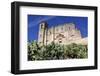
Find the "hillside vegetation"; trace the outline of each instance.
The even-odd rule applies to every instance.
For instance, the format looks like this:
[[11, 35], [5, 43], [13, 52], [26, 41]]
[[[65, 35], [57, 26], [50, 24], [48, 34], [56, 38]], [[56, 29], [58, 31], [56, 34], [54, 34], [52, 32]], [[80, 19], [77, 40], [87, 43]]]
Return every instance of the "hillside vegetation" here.
[[76, 44], [74, 43], [68, 45], [64, 45], [56, 44], [53, 42], [52, 43], [45, 46], [44, 44], [44, 46], [40, 46], [36, 41], [31, 41], [33, 42], [29, 42], [28, 45], [28, 59], [29, 61], [40, 60], [51, 60], [66, 59], [81, 59], [89, 57], [88, 56], [88, 50], [87, 45]]

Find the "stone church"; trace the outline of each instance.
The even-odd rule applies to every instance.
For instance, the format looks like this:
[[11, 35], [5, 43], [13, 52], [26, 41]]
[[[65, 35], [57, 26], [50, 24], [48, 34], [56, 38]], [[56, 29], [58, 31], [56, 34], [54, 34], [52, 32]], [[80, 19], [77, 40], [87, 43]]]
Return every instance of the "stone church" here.
[[60, 24], [55, 26], [49, 27], [48, 26], [47, 22], [43, 21], [45, 22], [41, 22], [39, 26], [39, 30], [38, 39], [39, 44], [43, 45], [47, 45], [51, 43], [52, 42], [59, 44], [65, 44], [76, 43], [80, 44], [78, 43], [85, 44], [87, 45], [87, 38], [82, 38], [80, 30], [79, 30], [76, 28], [74, 23], [70, 23]]

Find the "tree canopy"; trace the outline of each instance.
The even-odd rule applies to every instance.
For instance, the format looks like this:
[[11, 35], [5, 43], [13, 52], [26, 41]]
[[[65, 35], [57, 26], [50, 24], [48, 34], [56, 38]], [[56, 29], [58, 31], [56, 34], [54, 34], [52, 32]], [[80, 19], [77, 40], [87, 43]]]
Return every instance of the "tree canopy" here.
[[41, 46], [35, 41], [31, 41], [33, 42], [29, 42], [28, 45], [28, 59], [29, 61], [40, 60], [55, 60], [59, 59], [57, 60], [62, 59], [74, 59], [87, 58], [88, 56], [88, 50], [87, 45], [76, 44], [74, 43], [67, 45], [65, 45], [57, 44], [53, 42], [50, 44]]

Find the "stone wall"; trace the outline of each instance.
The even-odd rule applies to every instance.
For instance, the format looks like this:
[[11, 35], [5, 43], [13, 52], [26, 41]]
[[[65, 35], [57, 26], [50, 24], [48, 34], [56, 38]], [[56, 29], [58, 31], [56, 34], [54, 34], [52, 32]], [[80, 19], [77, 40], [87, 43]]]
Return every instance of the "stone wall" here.
[[[38, 38], [38, 42], [42, 44], [48, 44], [52, 42], [52, 41], [56, 43], [63, 44], [76, 43], [80, 42], [77, 40], [81, 40], [82, 43], [82, 39], [81, 35], [80, 30], [79, 30], [76, 28], [74, 23], [69, 23], [58, 25], [55, 27], [54, 26], [49, 28], [48, 29], [48, 24], [47, 26], [45, 22], [44, 25], [42, 22], [40, 25]], [[43, 28], [40, 27], [44, 26], [43, 27]]]

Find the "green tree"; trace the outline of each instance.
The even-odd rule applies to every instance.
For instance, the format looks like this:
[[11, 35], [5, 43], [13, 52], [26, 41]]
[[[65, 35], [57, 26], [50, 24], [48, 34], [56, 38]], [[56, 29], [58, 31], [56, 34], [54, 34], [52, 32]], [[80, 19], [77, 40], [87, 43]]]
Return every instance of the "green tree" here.
[[49, 43], [51, 44], [41, 46], [35, 41], [31, 41], [33, 42], [29, 42], [28, 45], [28, 60], [32, 61], [33, 60], [48, 60], [63, 59], [67, 59], [82, 58], [87, 58], [88, 56], [88, 50], [87, 45], [76, 44], [74, 43], [67, 45], [56, 44], [53, 42]]

